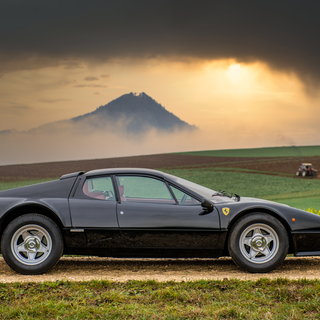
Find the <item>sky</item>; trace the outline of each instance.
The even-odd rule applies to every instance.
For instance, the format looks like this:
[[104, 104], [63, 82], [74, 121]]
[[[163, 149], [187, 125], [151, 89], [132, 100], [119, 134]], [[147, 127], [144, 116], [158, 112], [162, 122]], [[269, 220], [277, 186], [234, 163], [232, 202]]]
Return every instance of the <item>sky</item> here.
[[[269, 1], [246, 0], [210, 1], [166, 0], [158, 1], [106, 0], [85, 1], [81, 0], [57, 1], [12, 0], [0, 2], [0, 132], [8, 130], [26, 131], [47, 123], [70, 118], [90, 112], [124, 94], [132, 92], [145, 92], [168, 110], [190, 124], [195, 125], [201, 130], [201, 135], [189, 137], [179, 134], [173, 139], [166, 135], [160, 136], [153, 132], [139, 147], [121, 149], [115, 144], [103, 153], [87, 136], [85, 144], [90, 145], [90, 151], [85, 156], [80, 153], [78, 140], [71, 133], [68, 144], [61, 146], [66, 137], [50, 137], [50, 146], [43, 157], [44, 137], [32, 137], [32, 141], [24, 135], [1, 134], [0, 139], [1, 154], [0, 164], [62, 160], [81, 158], [106, 157], [179, 151], [297, 145], [319, 145], [320, 127], [320, 68], [319, 15], [320, 3], [311, 0]], [[71, 140], [74, 147], [67, 152]], [[132, 141], [126, 143], [132, 147]]]

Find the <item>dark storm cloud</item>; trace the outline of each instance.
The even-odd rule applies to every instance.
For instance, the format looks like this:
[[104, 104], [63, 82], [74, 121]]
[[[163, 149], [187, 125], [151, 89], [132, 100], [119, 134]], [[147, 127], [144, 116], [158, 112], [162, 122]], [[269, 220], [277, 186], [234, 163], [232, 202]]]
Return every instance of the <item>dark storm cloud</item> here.
[[0, 3], [0, 73], [16, 69], [25, 69], [62, 64], [67, 68], [80, 66], [82, 61], [99, 62], [124, 58], [144, 58], [153, 57], [215, 59], [226, 58], [235, 58], [242, 62], [263, 61], [278, 70], [297, 73], [307, 83], [320, 82], [320, 43], [319, 39], [320, 21], [319, 17], [320, 2], [312, 0], [268, 1], [247, 0], [195, 1], [182, 0], [142, 1], [123, 0], [111, 1], [104, 0], [86, 1], [81, 0], [53, 1], [12, 0]]

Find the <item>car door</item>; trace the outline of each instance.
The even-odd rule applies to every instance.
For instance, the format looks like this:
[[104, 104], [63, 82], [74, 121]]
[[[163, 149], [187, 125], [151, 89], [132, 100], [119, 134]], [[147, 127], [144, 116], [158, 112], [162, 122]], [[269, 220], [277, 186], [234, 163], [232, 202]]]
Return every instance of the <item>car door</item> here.
[[73, 197], [70, 197], [69, 202], [70, 207], [72, 224], [76, 231], [78, 230], [85, 230], [87, 245], [89, 245], [93, 248], [99, 248], [103, 247], [108, 248], [121, 247], [123, 238], [121, 236], [118, 224], [116, 210], [117, 205], [113, 182], [111, 176], [99, 176], [89, 177], [81, 176], [79, 184]]
[[140, 248], [178, 248], [182, 249], [199, 248], [214, 248], [218, 240], [220, 228], [220, 222], [218, 213], [216, 209], [212, 212], [206, 213], [201, 206], [200, 202], [179, 188], [174, 186], [169, 186], [164, 180], [150, 176], [126, 175], [117, 175], [116, 179], [120, 192], [121, 200], [117, 205], [117, 212], [120, 230], [124, 237], [124, 243], [125, 247]]

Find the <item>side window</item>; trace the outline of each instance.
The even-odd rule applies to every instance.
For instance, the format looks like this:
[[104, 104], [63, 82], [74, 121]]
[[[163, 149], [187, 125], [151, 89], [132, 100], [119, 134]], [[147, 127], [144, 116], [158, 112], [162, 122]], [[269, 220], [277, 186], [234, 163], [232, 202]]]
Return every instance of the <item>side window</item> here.
[[199, 201], [183, 192], [180, 190], [172, 186], [170, 186], [175, 196], [179, 203], [179, 204], [184, 205], [199, 205], [200, 203]]
[[117, 176], [118, 185], [121, 201], [142, 202], [154, 203], [165, 204], [176, 204], [166, 184], [162, 181], [152, 178], [148, 177], [134, 176]]
[[97, 199], [111, 201], [115, 201], [114, 190], [112, 181], [111, 177], [101, 177], [97, 178], [90, 178], [86, 180], [83, 186], [83, 193], [89, 197]]

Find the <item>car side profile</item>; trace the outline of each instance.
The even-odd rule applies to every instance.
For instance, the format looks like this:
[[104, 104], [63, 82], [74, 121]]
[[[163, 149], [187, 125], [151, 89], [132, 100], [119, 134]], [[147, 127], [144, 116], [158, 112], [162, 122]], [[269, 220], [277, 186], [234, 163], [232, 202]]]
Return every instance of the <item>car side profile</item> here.
[[308, 212], [273, 202], [215, 191], [172, 175], [150, 169], [118, 168], [73, 173], [64, 175], [58, 180], [0, 192], [0, 216], [1, 254], [10, 267], [21, 274], [42, 274], [51, 269], [59, 260], [63, 254], [92, 255], [111, 257], [212, 257], [231, 256], [234, 261], [246, 271], [261, 273], [268, 272], [278, 267], [290, 252], [296, 256], [313, 255], [320, 255], [320, 217]]

